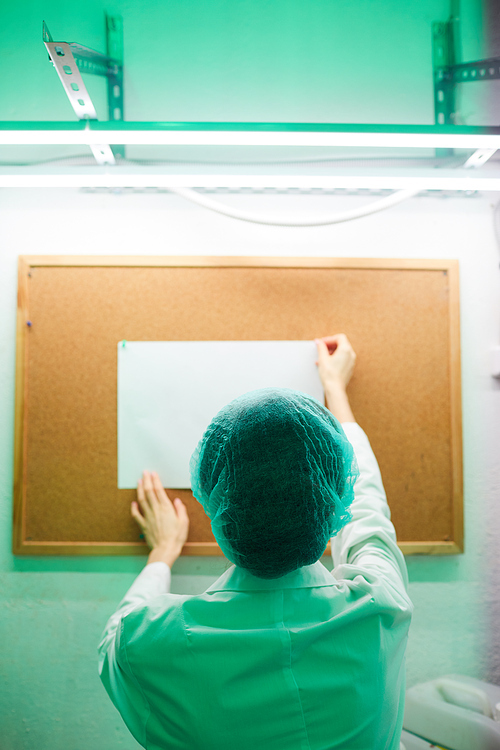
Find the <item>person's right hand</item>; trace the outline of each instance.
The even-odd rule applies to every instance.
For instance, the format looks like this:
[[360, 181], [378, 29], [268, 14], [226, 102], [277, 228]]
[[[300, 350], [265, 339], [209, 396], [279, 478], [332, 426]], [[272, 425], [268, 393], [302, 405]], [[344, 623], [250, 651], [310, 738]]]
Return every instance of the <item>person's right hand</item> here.
[[318, 349], [318, 360], [316, 363], [319, 369], [319, 373], [325, 392], [329, 387], [341, 385], [345, 389], [351, 378], [355, 366], [356, 355], [345, 333], [332, 336], [324, 337], [320, 339], [314, 339]]

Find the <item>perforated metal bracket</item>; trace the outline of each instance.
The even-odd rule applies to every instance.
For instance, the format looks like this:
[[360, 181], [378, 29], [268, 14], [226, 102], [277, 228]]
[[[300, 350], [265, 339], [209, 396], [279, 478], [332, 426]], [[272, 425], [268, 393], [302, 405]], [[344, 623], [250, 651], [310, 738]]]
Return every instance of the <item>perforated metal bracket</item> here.
[[449, 71], [453, 66], [455, 62], [454, 25], [451, 21], [446, 22], [437, 22], [432, 24], [432, 39], [434, 93], [435, 125], [444, 125], [455, 124], [455, 92], [453, 81], [449, 76]]
[[[457, 124], [456, 101], [456, 84], [500, 78], [500, 57], [486, 59], [464, 63], [458, 61], [458, 18], [451, 18], [445, 22], [436, 22], [432, 24], [432, 39], [434, 98], [435, 121], [436, 125], [452, 125]], [[493, 155], [483, 151], [475, 153], [467, 165], [469, 167], [479, 167]], [[452, 149], [438, 149], [435, 154], [441, 156], [454, 154]]]
[[[56, 70], [71, 104], [78, 118], [96, 120], [97, 116], [93, 103], [82, 79], [81, 72], [106, 76], [108, 89], [108, 102], [109, 120], [123, 120], [123, 28], [121, 16], [106, 16], [107, 56], [101, 53], [76, 43], [54, 42], [47, 25], [43, 21], [43, 40], [49, 56]], [[96, 160], [100, 164], [116, 164], [115, 155], [125, 156], [125, 147], [119, 145], [112, 148], [106, 144], [90, 146]]]
[[[434, 103], [435, 121], [436, 125], [444, 125], [455, 124], [455, 89], [453, 83], [449, 79], [447, 72], [455, 61], [455, 37], [454, 30], [457, 23], [451, 21], [445, 22], [436, 22], [432, 24], [432, 45], [433, 67]], [[454, 149], [436, 149], [435, 154], [438, 158], [454, 156]]]
[[463, 165], [464, 168], [469, 168], [475, 169], [480, 167], [490, 159], [496, 153], [497, 149], [478, 149], [471, 155]]

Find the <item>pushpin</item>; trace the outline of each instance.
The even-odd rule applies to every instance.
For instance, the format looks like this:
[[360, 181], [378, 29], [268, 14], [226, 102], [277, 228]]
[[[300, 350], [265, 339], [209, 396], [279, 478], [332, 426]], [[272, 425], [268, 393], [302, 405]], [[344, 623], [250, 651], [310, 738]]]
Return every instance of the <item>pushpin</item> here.
[[123, 340], [122, 345], [123, 348], [125, 348], [126, 342], [126, 340]]
[[31, 321], [27, 321], [27, 326], [29, 327], [33, 326], [32, 325]]

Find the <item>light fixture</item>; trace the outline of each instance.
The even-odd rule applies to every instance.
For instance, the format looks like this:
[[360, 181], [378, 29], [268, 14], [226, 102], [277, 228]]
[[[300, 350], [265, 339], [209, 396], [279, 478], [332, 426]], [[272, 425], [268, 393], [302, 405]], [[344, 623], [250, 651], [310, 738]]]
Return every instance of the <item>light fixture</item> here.
[[96, 167], [71, 167], [45, 168], [24, 166], [0, 168], [0, 187], [7, 188], [43, 187], [68, 188], [208, 188], [294, 189], [305, 190], [315, 189], [330, 190], [334, 189], [355, 190], [408, 190], [473, 191], [500, 192], [500, 175], [496, 170], [489, 175], [483, 170], [462, 169], [450, 170], [380, 170], [360, 171], [356, 174], [353, 170], [336, 170], [329, 173], [293, 173], [261, 173], [247, 169], [242, 175], [233, 170], [222, 173], [220, 166], [216, 172], [175, 171], [171, 168], [122, 166], [112, 167]]
[[103, 143], [129, 145], [177, 145], [240, 146], [362, 147], [389, 148], [495, 149], [500, 148], [500, 127], [369, 125], [357, 125], [351, 126], [319, 124], [228, 123], [181, 123], [109, 122], [82, 120], [78, 122], [0, 122], [0, 145], [98, 145]]

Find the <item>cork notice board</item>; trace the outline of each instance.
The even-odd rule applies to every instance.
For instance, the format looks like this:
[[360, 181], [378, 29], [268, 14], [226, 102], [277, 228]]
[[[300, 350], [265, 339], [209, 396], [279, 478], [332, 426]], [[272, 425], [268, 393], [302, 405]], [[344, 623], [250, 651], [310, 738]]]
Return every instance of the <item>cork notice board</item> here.
[[[458, 261], [232, 257], [136, 257], [20, 256], [19, 265], [15, 432], [14, 518], [13, 552], [25, 555], [144, 555], [149, 551], [129, 510], [136, 491], [117, 489], [117, 345], [118, 341], [221, 340], [307, 340], [344, 331], [357, 354], [356, 369], [347, 390], [355, 417], [368, 436], [378, 460], [400, 547], [407, 555], [463, 552], [463, 508]], [[221, 555], [211, 532], [210, 523], [189, 490], [178, 490], [191, 518], [190, 533], [183, 555]]]

